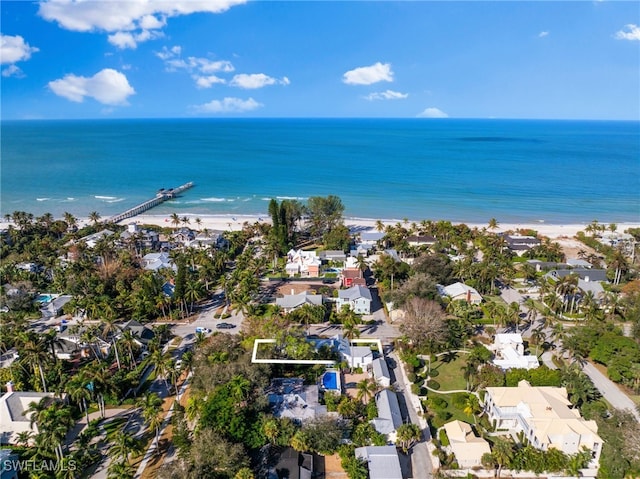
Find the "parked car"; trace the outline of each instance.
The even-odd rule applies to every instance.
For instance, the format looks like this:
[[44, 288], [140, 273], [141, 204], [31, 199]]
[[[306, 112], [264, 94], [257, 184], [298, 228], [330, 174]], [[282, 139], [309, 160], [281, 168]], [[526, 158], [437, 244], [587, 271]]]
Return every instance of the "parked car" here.
[[230, 323], [222, 322], [223, 323], [218, 323], [216, 326], [217, 329], [230, 329], [235, 328], [235, 325]]
[[211, 329], [204, 327], [196, 327], [195, 332], [198, 333], [202, 333], [206, 334], [211, 332]]

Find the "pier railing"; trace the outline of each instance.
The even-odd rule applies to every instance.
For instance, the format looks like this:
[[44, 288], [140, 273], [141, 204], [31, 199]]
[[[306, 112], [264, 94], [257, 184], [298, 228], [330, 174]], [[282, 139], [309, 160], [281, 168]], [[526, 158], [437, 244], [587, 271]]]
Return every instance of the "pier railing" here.
[[123, 220], [140, 214], [166, 201], [174, 198], [186, 190], [194, 186], [194, 182], [189, 182], [176, 188], [164, 189], [159, 190], [155, 197], [133, 207], [122, 213], [112, 216], [108, 221], [112, 223], [117, 223]]

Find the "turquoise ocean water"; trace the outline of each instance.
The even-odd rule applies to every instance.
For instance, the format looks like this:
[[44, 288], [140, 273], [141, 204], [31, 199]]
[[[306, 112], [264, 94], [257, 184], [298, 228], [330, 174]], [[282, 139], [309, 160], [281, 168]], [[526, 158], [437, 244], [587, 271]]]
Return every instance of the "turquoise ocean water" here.
[[334, 194], [342, 197], [348, 216], [377, 219], [444, 220], [485, 223], [493, 216], [501, 222], [543, 222], [558, 224], [598, 221], [623, 223], [640, 221], [640, 122], [482, 120], [354, 119], [186, 119], [178, 120], [108, 120], [1, 122], [1, 215], [20, 210], [39, 215], [48, 211], [58, 218], [65, 210], [80, 217], [96, 210], [105, 218], [154, 196], [156, 191], [192, 181], [197, 185], [181, 197], [151, 210], [149, 214], [267, 214], [268, 200], [273, 197], [306, 199], [311, 196]]

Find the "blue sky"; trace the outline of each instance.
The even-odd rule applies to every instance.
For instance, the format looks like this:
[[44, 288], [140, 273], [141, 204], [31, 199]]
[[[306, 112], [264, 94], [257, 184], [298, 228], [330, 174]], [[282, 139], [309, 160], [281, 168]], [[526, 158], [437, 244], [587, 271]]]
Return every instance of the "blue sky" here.
[[150, 118], [201, 117], [400, 117], [601, 119], [640, 120], [640, 9], [635, 1], [598, 1], [474, 2], [440, 1], [366, 2], [199, 0], [96, 1], [52, 0], [37, 2], [2, 0], [1, 7], [1, 113], [3, 119]]

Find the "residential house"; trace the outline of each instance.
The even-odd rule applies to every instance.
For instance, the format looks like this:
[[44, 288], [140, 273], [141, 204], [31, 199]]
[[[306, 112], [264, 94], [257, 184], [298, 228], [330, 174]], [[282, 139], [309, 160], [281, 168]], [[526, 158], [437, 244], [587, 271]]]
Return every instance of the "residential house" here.
[[504, 370], [516, 368], [523, 369], [534, 369], [540, 366], [537, 356], [531, 355], [525, 355], [522, 335], [518, 333], [495, 334], [494, 344], [491, 349], [493, 350], [495, 355], [493, 363]]
[[130, 331], [134, 339], [134, 342], [140, 347], [146, 350], [150, 342], [155, 338], [155, 334], [153, 330], [134, 320], [130, 320], [124, 323], [117, 324], [116, 327], [118, 331], [116, 337], [120, 338], [125, 331]]
[[560, 269], [552, 270], [544, 276], [554, 281], [558, 281], [572, 274], [578, 276], [577, 287], [584, 293], [591, 292], [597, 300], [601, 300], [604, 293], [604, 289], [601, 282], [607, 282], [606, 270], [602, 269], [582, 268], [576, 268], [572, 269]]
[[319, 350], [323, 347], [327, 347], [339, 353], [342, 361], [346, 361], [350, 368], [359, 368], [366, 369], [373, 363], [373, 352], [369, 346], [363, 346], [353, 345], [348, 339], [343, 337], [340, 333], [328, 339], [308, 339], [309, 342], [314, 345], [315, 349]]
[[391, 386], [391, 377], [388, 366], [384, 357], [380, 357], [373, 360], [372, 365], [372, 370], [373, 376], [377, 383], [386, 388]]
[[276, 305], [280, 307], [286, 314], [306, 304], [322, 306], [323, 302], [323, 295], [319, 294], [312, 294], [308, 291], [305, 291], [298, 294], [294, 294], [292, 289], [291, 295], [285, 295], [280, 298], [276, 298]]
[[287, 447], [281, 452], [275, 465], [269, 469], [267, 479], [311, 479], [313, 476], [313, 470], [314, 466], [313, 455], [309, 453], [301, 453], [290, 447]]
[[291, 276], [299, 275], [305, 277], [319, 277], [319, 274], [321, 262], [317, 256], [315, 251], [292, 250], [287, 253], [287, 262], [285, 266], [285, 271]]
[[319, 252], [319, 257], [323, 262], [327, 262], [331, 261], [340, 263], [344, 263], [346, 259], [346, 255], [344, 251], [338, 250], [327, 250]]
[[409, 245], [413, 247], [430, 246], [434, 245], [437, 241], [435, 237], [426, 235], [413, 235], [407, 237], [406, 240]]
[[370, 446], [355, 448], [355, 457], [364, 460], [367, 464], [370, 479], [402, 479], [403, 477], [398, 454], [396, 447], [391, 444], [386, 446]]
[[482, 458], [483, 454], [491, 454], [489, 443], [485, 439], [476, 436], [469, 424], [458, 420], [447, 423], [443, 426], [449, 440], [451, 452], [455, 455], [456, 460], [460, 468], [472, 468], [482, 465]]
[[63, 307], [73, 299], [73, 295], [55, 295], [52, 300], [46, 303], [41, 306], [41, 311], [44, 316], [55, 317], [63, 314]]
[[566, 264], [571, 267], [574, 268], [585, 269], [589, 269], [593, 267], [593, 265], [587, 261], [580, 259], [567, 259]]
[[314, 385], [304, 386], [302, 378], [274, 378], [267, 390], [268, 401], [272, 408], [274, 416], [280, 418], [288, 418], [300, 424], [305, 421], [313, 419], [327, 414], [326, 406], [320, 405], [318, 398], [318, 386]]
[[38, 403], [42, 398], [50, 398], [53, 400], [54, 394], [26, 391], [13, 391], [13, 387], [12, 383], [7, 383], [7, 392], [0, 397], [0, 444], [16, 444], [19, 433], [27, 431], [37, 433], [37, 424], [31, 425], [30, 414], [24, 414], [29, 408], [32, 402]]
[[362, 270], [357, 267], [355, 268], [345, 268], [341, 271], [340, 276], [341, 284], [343, 288], [350, 288], [357, 285], [362, 286], [366, 286], [366, 281], [364, 278]]
[[137, 223], [129, 223], [126, 230], [120, 234], [120, 240], [124, 243], [133, 242], [140, 251], [147, 250], [155, 251], [159, 249], [160, 245], [160, 236], [158, 232], [152, 230], [141, 228]]
[[84, 241], [89, 248], [94, 248], [98, 242], [102, 239], [113, 235], [114, 233], [112, 230], [104, 229], [98, 232], [84, 237], [79, 240]]
[[358, 258], [360, 256], [367, 257], [373, 248], [371, 245], [367, 245], [359, 244], [351, 248], [349, 253], [350, 257], [354, 258]]
[[157, 271], [164, 268], [171, 269], [177, 272], [177, 267], [173, 261], [170, 257], [169, 253], [165, 252], [158, 252], [154, 253], [150, 253], [146, 255], [142, 258], [142, 267], [146, 270], [153, 271]]
[[471, 304], [480, 304], [483, 299], [476, 289], [460, 282], [457, 282], [448, 286], [437, 285], [438, 292], [443, 297], [447, 297], [452, 301], [456, 301], [460, 300], [465, 301]]
[[345, 304], [346, 305], [357, 314], [371, 314], [371, 308], [372, 298], [370, 290], [363, 286], [357, 285], [345, 290], [338, 290], [338, 297], [336, 303], [339, 312]]
[[533, 387], [525, 380], [521, 380], [516, 387], [487, 387], [484, 402], [484, 407], [489, 421], [495, 424], [496, 429], [508, 429], [514, 438], [518, 433], [522, 433], [532, 446], [542, 450], [556, 448], [567, 454], [576, 454], [586, 447], [592, 454], [591, 468], [597, 467], [602, 449], [603, 441], [598, 435], [598, 428], [595, 421], [582, 419], [578, 408], [572, 408], [565, 387]]
[[515, 252], [519, 257], [527, 251], [541, 244], [540, 239], [532, 236], [510, 235], [504, 235], [503, 237], [509, 250]]
[[194, 231], [188, 228], [184, 227], [174, 232], [172, 236], [173, 240], [174, 241], [183, 245], [187, 246], [195, 239], [196, 235]]
[[386, 435], [391, 442], [395, 442], [397, 430], [403, 423], [398, 400], [395, 392], [389, 389], [384, 389], [375, 395], [375, 400], [379, 416], [371, 421], [375, 429], [380, 433]]
[[384, 238], [385, 234], [384, 232], [372, 231], [364, 231], [360, 233], [359, 244], [375, 246], [380, 241]]

